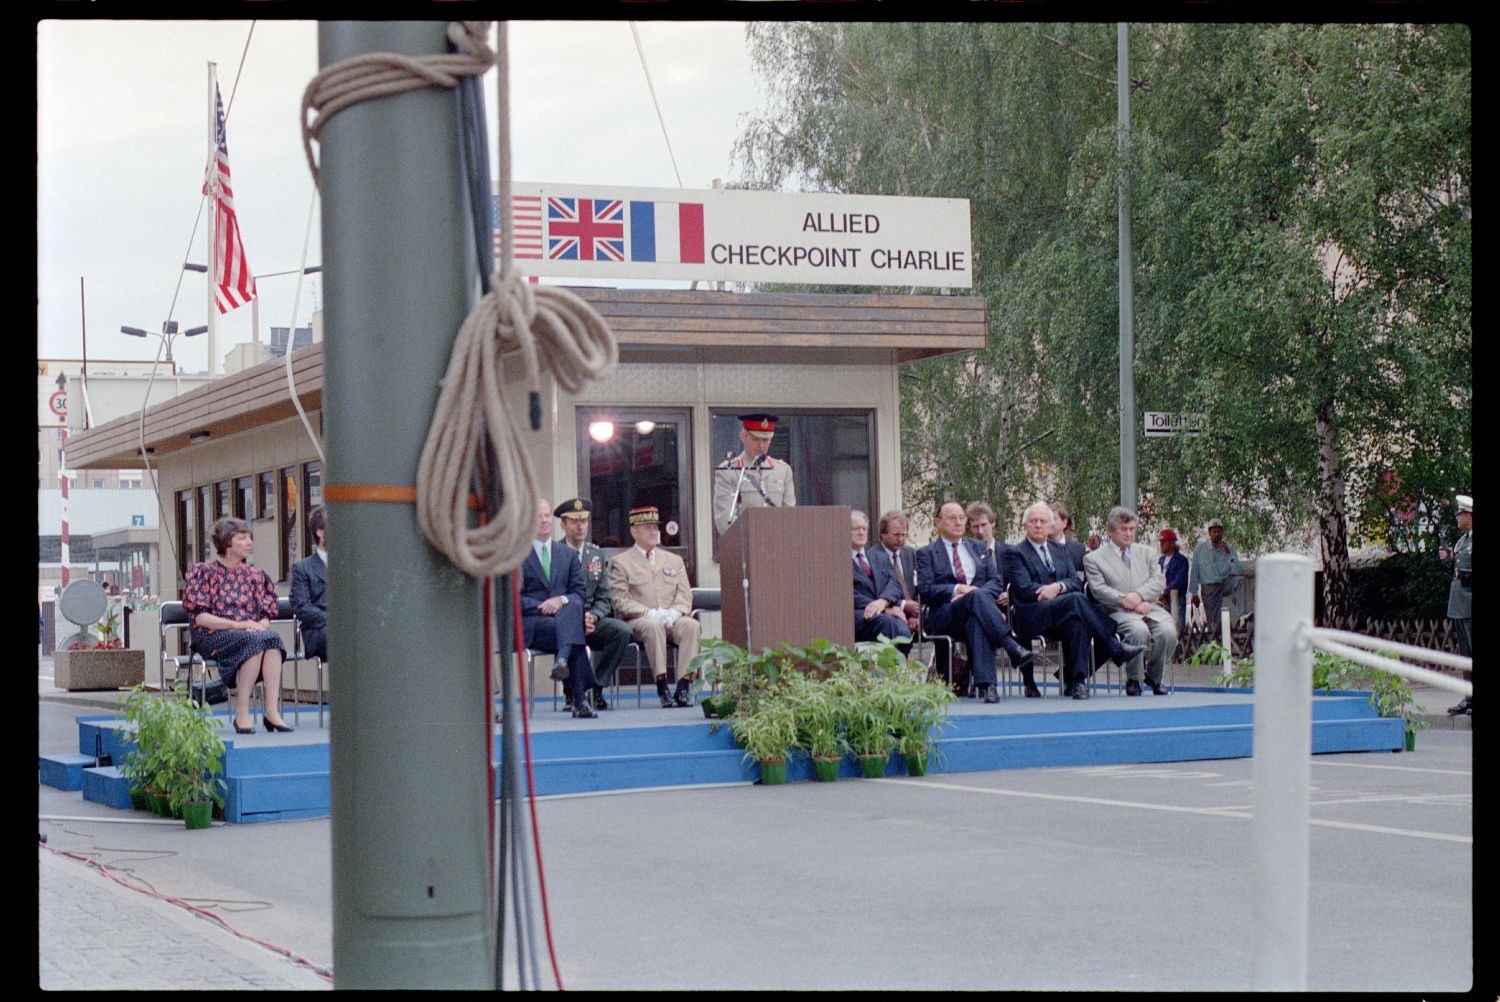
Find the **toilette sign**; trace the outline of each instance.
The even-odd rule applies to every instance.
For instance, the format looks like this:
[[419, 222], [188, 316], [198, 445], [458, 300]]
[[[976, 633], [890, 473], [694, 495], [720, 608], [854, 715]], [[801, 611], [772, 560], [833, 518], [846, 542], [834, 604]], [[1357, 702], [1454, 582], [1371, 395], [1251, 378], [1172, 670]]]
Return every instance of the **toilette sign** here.
[[[515, 183], [512, 188], [514, 257], [520, 273], [548, 277], [649, 278], [711, 281], [971, 288], [972, 278], [969, 202], [963, 199], [724, 190], [696, 190]], [[501, 251], [499, 200], [492, 199], [497, 258]]]

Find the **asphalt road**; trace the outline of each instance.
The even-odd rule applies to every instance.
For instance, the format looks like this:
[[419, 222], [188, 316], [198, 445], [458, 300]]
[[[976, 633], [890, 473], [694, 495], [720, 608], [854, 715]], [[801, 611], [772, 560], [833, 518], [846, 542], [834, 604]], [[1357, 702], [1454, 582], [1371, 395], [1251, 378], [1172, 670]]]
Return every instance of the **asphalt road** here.
[[[555, 798], [539, 804], [554, 936], [565, 987], [588, 989], [748, 988], [787, 989], [1235, 990], [1250, 988], [1250, 763], [1247, 759], [1158, 765], [1026, 770], [765, 788], [741, 786]], [[1474, 982], [1472, 730], [1423, 731], [1415, 753], [1313, 757], [1309, 987], [1319, 991], [1466, 992]], [[328, 820], [185, 829], [90, 820], [40, 820], [49, 845], [89, 855], [168, 895], [199, 901], [242, 931], [326, 966], [333, 964]], [[39, 747], [43, 752], [75, 749], [74, 706], [39, 701]], [[38, 814], [55, 817], [120, 817], [71, 793], [41, 789]], [[98, 949], [43, 938], [42, 970], [76, 970], [94, 963]], [[161, 963], [147, 973], [162, 988], [209, 988], [200, 963]]]

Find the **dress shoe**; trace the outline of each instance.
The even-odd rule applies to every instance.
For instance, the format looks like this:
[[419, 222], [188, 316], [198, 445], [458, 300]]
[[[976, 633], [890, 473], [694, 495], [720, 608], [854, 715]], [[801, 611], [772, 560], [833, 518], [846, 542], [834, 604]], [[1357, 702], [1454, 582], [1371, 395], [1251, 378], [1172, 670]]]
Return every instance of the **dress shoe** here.
[[1089, 699], [1091, 694], [1088, 681], [1083, 678], [1079, 678], [1072, 683], [1071, 690], [1071, 698], [1078, 700], [1084, 700]]
[[233, 721], [234, 729], [237, 734], [252, 734], [256, 732], [252, 722], [250, 726], [243, 728], [240, 727], [237, 721]]
[[596, 710], [603, 711], [612, 709], [610, 704], [605, 700], [603, 687], [594, 687], [592, 695], [593, 706]]
[[574, 704], [573, 697], [571, 693], [565, 693], [564, 698], [563, 711], [572, 711]]
[[275, 732], [290, 733], [294, 731], [293, 727], [282, 724], [275, 724], [267, 717], [263, 716], [262, 719], [264, 727], [267, 732]]
[[1002, 645], [1009, 656], [1013, 666], [1022, 671], [1027, 671], [1032, 667], [1035, 659], [1033, 652], [1019, 644], [1012, 636], [1006, 635]]
[[1041, 694], [1036, 685], [1032, 683], [1026, 683], [1024, 686], [1024, 696], [1028, 698], [1040, 698]]
[[1142, 690], [1141, 681], [1134, 679], [1128, 679], [1126, 683], [1125, 692], [1126, 696], [1138, 697], [1142, 695]]
[[588, 701], [586, 697], [582, 697], [576, 701], [572, 711], [572, 718], [594, 718], [598, 716], [593, 709], [588, 705]]
[[1155, 680], [1148, 678], [1147, 683], [1150, 687], [1154, 695], [1160, 696], [1168, 694], [1168, 690], [1164, 687], [1161, 680]]
[[690, 707], [694, 705], [688, 689], [678, 689], [674, 695], [672, 705], [676, 707]]
[[1124, 666], [1146, 650], [1146, 646], [1127, 643], [1122, 641], [1119, 645], [1119, 650], [1111, 655], [1111, 659], [1120, 665]]
[[1471, 714], [1471, 697], [1465, 696], [1459, 703], [1452, 706], [1447, 709], [1447, 714], [1453, 716]]
[[569, 669], [565, 659], [560, 655], [555, 657], [553, 668], [550, 673], [550, 679], [557, 681], [566, 681], [569, 676]]
[[995, 684], [981, 685], [982, 692], [981, 694], [983, 702], [991, 704], [998, 703], [1000, 698], [997, 687]]
[[661, 692], [659, 695], [661, 706], [664, 708], [673, 708], [675, 704], [674, 705], [672, 694], [665, 692]]

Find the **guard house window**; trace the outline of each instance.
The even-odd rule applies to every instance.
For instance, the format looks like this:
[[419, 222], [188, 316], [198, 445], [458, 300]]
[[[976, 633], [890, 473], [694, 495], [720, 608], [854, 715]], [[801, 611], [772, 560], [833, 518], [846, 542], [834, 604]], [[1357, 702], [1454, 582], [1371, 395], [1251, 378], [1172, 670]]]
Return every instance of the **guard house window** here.
[[[875, 415], [873, 410], [794, 409], [767, 406], [779, 419], [770, 450], [772, 458], [791, 463], [798, 506], [848, 506], [867, 512], [873, 521], [878, 520], [875, 457]], [[736, 415], [756, 408], [712, 409], [712, 453], [716, 464], [728, 456], [739, 454], [742, 447], [737, 436], [742, 426]]]
[[[303, 486], [304, 510], [309, 513], [322, 503], [321, 466], [320, 462], [314, 461], [303, 465]], [[310, 554], [314, 552], [314, 543], [310, 531], [306, 530], [307, 519], [303, 518], [302, 553]]]
[[277, 510], [275, 485], [276, 481], [274, 473], [267, 471], [256, 475], [256, 495], [255, 511], [258, 518], [274, 518]]
[[195, 536], [195, 528], [192, 491], [178, 491], [175, 496], [176, 534], [178, 575], [181, 580], [185, 580], [193, 562], [193, 548]]
[[251, 477], [238, 477], [234, 482], [233, 505], [233, 513], [235, 517], [248, 521], [255, 517], [254, 497]]
[[[581, 407], [577, 409], [579, 492], [592, 502], [591, 540], [602, 547], [626, 547], [634, 544], [628, 528], [628, 511], [635, 506], [656, 505], [663, 519], [662, 545], [685, 559], [691, 576], [696, 580], [693, 534], [690, 434], [690, 412], [684, 408]], [[667, 531], [674, 521], [678, 531]]]
[[295, 467], [285, 467], [279, 471], [278, 476], [281, 492], [281, 510], [283, 515], [279, 536], [281, 581], [289, 580], [291, 565], [301, 558], [298, 546], [299, 533], [298, 516], [299, 509], [298, 498], [298, 487]]
[[192, 552], [194, 562], [210, 560], [216, 555], [212, 548], [209, 532], [213, 518], [212, 511], [212, 488], [208, 485], [203, 485], [196, 490], [196, 530]]

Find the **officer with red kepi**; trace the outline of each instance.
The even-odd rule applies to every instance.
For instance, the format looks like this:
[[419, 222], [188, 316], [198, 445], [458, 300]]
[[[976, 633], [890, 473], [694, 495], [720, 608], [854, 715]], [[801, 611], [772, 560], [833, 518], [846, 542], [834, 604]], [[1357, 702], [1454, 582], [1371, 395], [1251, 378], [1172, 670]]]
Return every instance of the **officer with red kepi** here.
[[737, 416], [742, 426], [738, 434], [742, 447], [742, 452], [723, 461], [715, 468], [713, 476], [713, 507], [715, 528], [721, 534], [736, 520], [745, 508], [758, 506], [789, 507], [796, 504], [792, 470], [790, 465], [769, 455], [769, 448], [775, 432], [777, 416], [765, 413], [751, 413]]

